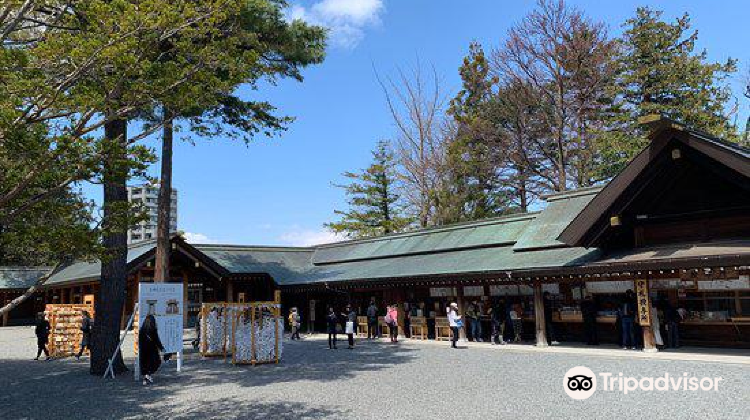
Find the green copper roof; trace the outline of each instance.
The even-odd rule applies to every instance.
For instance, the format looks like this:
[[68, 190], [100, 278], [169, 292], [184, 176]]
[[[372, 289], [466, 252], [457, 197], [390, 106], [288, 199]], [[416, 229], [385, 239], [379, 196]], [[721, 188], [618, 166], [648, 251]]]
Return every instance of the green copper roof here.
[[48, 273], [51, 269], [50, 267], [0, 267], [0, 289], [26, 289], [30, 287], [43, 276]]
[[591, 187], [548, 196], [544, 198], [548, 203], [544, 210], [529, 224], [515, 244], [513, 249], [517, 251], [523, 251], [543, 248], [568, 246], [562, 242], [556, 239], [568, 225], [595, 196], [604, 187]]
[[[79, 261], [72, 264], [59, 271], [48, 280], [46, 285], [51, 285], [80, 282], [84, 281], [99, 280], [101, 276], [101, 262], [98, 260], [92, 260], [90, 261]], [[128, 251], [127, 262], [130, 263], [137, 258], [150, 251], [155, 248], [155, 241], [148, 241], [129, 246]]]
[[269, 247], [218, 245], [194, 245], [195, 248], [233, 274], [252, 274], [267, 273], [275, 279], [283, 279], [290, 282], [298, 278], [302, 279], [314, 269], [311, 260], [313, 250], [309, 248]]
[[316, 247], [312, 262], [317, 265], [381, 258], [385, 258], [462, 249], [503, 245], [514, 243], [528, 225], [535, 218], [536, 212], [527, 214], [514, 215], [474, 222], [384, 236], [368, 239], [335, 243]]

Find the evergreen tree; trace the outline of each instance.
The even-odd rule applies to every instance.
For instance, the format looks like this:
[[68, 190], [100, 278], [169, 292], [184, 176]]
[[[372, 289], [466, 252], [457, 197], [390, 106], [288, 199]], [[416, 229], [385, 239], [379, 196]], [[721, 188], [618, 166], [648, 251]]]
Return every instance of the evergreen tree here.
[[502, 160], [500, 149], [493, 121], [487, 117], [487, 106], [493, 95], [493, 86], [497, 84], [497, 79], [490, 75], [490, 68], [482, 46], [473, 41], [469, 48], [469, 53], [464, 59], [459, 71], [462, 81], [462, 88], [450, 103], [448, 113], [455, 121], [455, 136], [448, 145], [447, 158], [449, 179], [443, 202], [450, 203], [445, 222], [453, 222], [465, 220], [474, 220], [493, 216], [503, 213], [507, 200], [503, 193], [499, 188], [498, 175], [498, 166]]
[[373, 163], [366, 169], [359, 173], [345, 172], [344, 176], [352, 181], [347, 185], [337, 185], [345, 190], [350, 208], [348, 211], [335, 210], [336, 214], [342, 216], [339, 221], [324, 225], [334, 232], [339, 233], [351, 238], [372, 237], [402, 231], [413, 222], [413, 218], [404, 215], [397, 189], [397, 178], [395, 168], [394, 155], [386, 141], [380, 141], [373, 153]]
[[736, 60], [730, 59], [723, 63], [708, 62], [706, 51], [695, 52], [697, 31], [692, 30], [688, 13], [672, 22], [661, 21], [662, 12], [643, 7], [637, 10], [636, 16], [626, 21], [626, 30], [621, 40], [621, 54], [619, 60], [619, 75], [616, 84], [617, 101], [612, 109], [611, 122], [606, 134], [601, 136], [604, 165], [600, 165], [605, 177], [611, 177], [620, 171], [647, 143], [644, 132], [637, 126], [638, 118], [652, 114], [658, 114], [672, 119], [693, 128], [731, 139], [737, 134], [725, 113], [725, 106], [732, 95], [726, 78], [736, 70]]

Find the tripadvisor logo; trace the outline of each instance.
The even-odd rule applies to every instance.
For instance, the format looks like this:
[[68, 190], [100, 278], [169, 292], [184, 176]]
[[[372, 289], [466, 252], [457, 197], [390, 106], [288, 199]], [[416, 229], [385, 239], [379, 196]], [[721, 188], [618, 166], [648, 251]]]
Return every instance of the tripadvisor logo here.
[[[707, 377], [701, 378], [690, 376], [686, 373], [681, 376], [671, 376], [667, 373], [658, 377], [643, 377], [639, 378], [623, 376], [623, 372], [616, 375], [606, 372], [600, 372], [601, 390], [627, 393], [638, 390], [643, 391], [718, 391], [719, 383], [723, 378], [711, 378]], [[597, 388], [597, 376], [588, 367], [579, 366], [569, 369], [563, 380], [563, 389], [572, 399], [583, 400], [589, 398], [594, 394]]]
[[568, 370], [563, 380], [563, 387], [565, 391], [571, 398], [579, 400], [587, 399], [595, 393], [597, 386], [595, 374], [591, 370], [586, 367], [578, 366]]

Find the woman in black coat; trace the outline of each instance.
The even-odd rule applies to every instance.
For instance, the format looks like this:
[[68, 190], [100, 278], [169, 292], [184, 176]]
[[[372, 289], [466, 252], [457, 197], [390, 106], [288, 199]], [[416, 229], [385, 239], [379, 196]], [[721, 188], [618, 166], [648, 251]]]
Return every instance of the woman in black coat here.
[[46, 356], [46, 360], [50, 360], [51, 358], [48, 351], [46, 347], [47, 345], [51, 329], [49, 322], [45, 318], [44, 313], [40, 313], [38, 316], [38, 320], [35, 329], [35, 334], [37, 338], [38, 349], [36, 357], [34, 360], [38, 360], [42, 353]]
[[143, 384], [153, 383], [152, 375], [158, 370], [161, 364], [160, 351], [165, 350], [159, 338], [156, 321], [153, 315], [148, 315], [145, 319], [139, 331], [138, 345], [139, 361], [141, 373], [144, 377]]

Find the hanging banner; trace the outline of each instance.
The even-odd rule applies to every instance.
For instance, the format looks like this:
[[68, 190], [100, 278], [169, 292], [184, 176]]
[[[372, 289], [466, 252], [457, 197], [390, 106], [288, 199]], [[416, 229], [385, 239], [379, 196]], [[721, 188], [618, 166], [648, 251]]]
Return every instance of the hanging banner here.
[[638, 319], [638, 323], [645, 326], [651, 324], [651, 316], [650, 311], [651, 309], [648, 286], [648, 280], [635, 280], [636, 290], [637, 307]]
[[159, 338], [164, 348], [164, 353], [181, 353], [183, 348], [183, 283], [139, 283], [139, 326], [143, 324], [146, 316], [153, 315], [156, 321]]

